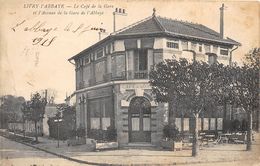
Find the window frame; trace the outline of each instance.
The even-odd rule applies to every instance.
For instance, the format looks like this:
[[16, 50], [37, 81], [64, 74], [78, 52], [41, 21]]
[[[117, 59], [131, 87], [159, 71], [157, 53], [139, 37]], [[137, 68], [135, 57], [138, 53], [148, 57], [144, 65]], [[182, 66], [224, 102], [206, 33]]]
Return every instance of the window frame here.
[[[104, 48], [103, 47], [98, 49], [97, 48], [96, 55], [96, 59], [100, 59], [100, 58], [104, 57]], [[100, 53], [102, 53], [102, 56], [99, 56]]]
[[[170, 40], [172, 41], [168, 41], [167, 40], [166, 45], [167, 48], [179, 50], [179, 44], [178, 40]], [[176, 48], [176, 46], [177, 46], [177, 47]]]
[[[220, 50], [220, 55], [224, 56], [228, 56], [229, 54], [229, 50], [230, 49], [226, 48], [221, 47]], [[225, 53], [223, 55], [223, 50]]]

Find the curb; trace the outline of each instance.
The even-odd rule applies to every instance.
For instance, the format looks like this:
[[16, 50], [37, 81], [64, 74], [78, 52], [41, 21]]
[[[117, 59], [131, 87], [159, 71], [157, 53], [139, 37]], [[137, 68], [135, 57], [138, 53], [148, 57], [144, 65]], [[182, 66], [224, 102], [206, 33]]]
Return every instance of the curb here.
[[44, 151], [45, 152], [56, 156], [62, 158], [72, 161], [83, 164], [98, 165], [110, 165], [112, 164], [100, 163], [90, 162], [82, 160], [76, 159], [63, 155], [50, 151], [49, 151], [45, 149], [40, 148], [35, 146], [21, 141], [13, 140], [3, 135], [0, 135], [3, 137], [12, 141], [14, 141], [21, 144], [34, 148], [38, 150]]

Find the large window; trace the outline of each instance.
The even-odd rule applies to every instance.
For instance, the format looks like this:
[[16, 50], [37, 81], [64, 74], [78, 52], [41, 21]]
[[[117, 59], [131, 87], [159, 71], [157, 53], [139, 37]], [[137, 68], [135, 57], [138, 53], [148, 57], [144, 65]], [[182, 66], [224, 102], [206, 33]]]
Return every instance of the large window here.
[[139, 49], [134, 51], [134, 78], [137, 79], [144, 79], [148, 78], [148, 54], [147, 56], [148, 50], [146, 49]]
[[112, 104], [111, 100], [112, 101], [111, 97], [107, 97], [109, 98], [98, 99], [90, 100], [89, 104], [90, 116], [90, 129], [98, 129], [107, 130], [107, 129], [111, 124], [111, 119], [113, 116]]
[[135, 64], [135, 69], [136, 71], [140, 71], [147, 70], [148, 62], [147, 53], [147, 49], [137, 49], [139, 50], [135, 50], [135, 60], [134, 58]]
[[105, 69], [106, 71], [105, 66], [106, 68], [105, 61], [102, 61], [95, 64], [95, 74], [96, 82], [99, 83], [103, 81], [104, 79]]

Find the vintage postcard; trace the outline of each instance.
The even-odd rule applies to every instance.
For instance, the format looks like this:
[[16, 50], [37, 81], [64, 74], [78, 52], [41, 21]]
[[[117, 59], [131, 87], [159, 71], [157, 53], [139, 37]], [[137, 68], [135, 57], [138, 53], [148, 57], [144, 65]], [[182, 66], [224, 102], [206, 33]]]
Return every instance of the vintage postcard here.
[[220, 1], [140, 0], [12, 0], [6, 1], [0, 0], [0, 166], [52, 166], [75, 165], [218, 165], [236, 165], [255, 166], [260, 165], [260, 111], [259, 106], [260, 72], [260, 1]]

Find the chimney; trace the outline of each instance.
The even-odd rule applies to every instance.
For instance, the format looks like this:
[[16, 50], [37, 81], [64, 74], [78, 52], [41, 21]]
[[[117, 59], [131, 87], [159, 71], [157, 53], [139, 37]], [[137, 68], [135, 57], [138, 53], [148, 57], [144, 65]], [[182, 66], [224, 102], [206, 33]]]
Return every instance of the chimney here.
[[223, 40], [224, 36], [224, 4], [222, 4], [222, 6], [220, 8], [220, 36]]

